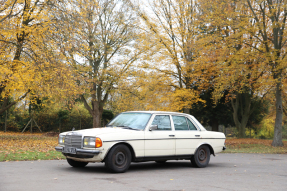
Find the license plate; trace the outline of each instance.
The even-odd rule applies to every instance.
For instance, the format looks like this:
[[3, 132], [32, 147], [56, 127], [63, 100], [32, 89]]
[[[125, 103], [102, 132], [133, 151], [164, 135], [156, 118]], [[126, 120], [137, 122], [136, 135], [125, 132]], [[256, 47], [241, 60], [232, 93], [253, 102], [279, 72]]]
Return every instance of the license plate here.
[[65, 153], [76, 154], [76, 148], [72, 147], [64, 147], [63, 153], [64, 152]]

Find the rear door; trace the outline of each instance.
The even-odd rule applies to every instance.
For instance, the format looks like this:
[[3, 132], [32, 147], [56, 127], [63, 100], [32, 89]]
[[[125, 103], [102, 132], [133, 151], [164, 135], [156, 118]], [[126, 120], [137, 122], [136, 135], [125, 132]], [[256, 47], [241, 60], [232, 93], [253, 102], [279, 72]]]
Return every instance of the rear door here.
[[173, 124], [175, 131], [175, 135], [176, 141], [175, 139], [176, 151], [176, 155], [189, 155], [194, 154], [195, 150], [200, 142], [201, 138], [201, 133], [196, 127], [187, 117], [183, 116], [172, 115]]

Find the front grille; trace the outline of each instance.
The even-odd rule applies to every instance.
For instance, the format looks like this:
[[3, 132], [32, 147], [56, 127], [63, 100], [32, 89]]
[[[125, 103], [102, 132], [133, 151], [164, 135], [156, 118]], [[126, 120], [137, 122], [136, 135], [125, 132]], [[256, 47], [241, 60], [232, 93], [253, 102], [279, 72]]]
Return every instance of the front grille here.
[[68, 147], [81, 148], [82, 139], [82, 135], [70, 133], [66, 135], [65, 138], [65, 142], [64, 140], [65, 147]]

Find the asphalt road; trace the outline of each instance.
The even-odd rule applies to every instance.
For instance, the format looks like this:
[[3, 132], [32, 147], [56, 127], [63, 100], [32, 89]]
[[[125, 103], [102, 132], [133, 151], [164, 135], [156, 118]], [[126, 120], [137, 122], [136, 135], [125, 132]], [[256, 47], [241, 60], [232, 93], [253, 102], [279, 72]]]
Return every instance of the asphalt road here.
[[56, 161], [33, 161], [11, 162], [0, 162], [0, 191], [95, 191], [99, 190], [106, 191], [178, 191], [183, 190], [187, 191], [196, 190], [253, 190], [272, 190], [287, 191], [287, 155], [263, 154], [220, 154], [215, 157], [212, 156], [209, 166], [201, 169], [191, 167], [190, 161], [169, 161], [165, 164], [158, 164], [154, 162], [136, 163], [132, 163], [130, 168], [126, 173], [114, 174], [107, 171], [102, 163], [90, 163], [85, 168], [79, 169], [70, 167], [65, 160]]

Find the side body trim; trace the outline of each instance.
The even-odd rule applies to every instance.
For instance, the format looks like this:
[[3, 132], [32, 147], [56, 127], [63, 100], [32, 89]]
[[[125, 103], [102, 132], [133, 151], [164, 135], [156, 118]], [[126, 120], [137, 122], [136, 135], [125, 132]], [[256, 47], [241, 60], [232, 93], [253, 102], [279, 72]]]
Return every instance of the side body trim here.
[[171, 140], [178, 139], [176, 140], [185, 139], [202, 139], [200, 140], [209, 139], [226, 139], [224, 138], [165, 138], [163, 139], [137, 139], [121, 140], [117, 140], [103, 141], [104, 142], [119, 142], [134, 141], [142, 141], [157, 140], [166, 140], [173, 139]]

